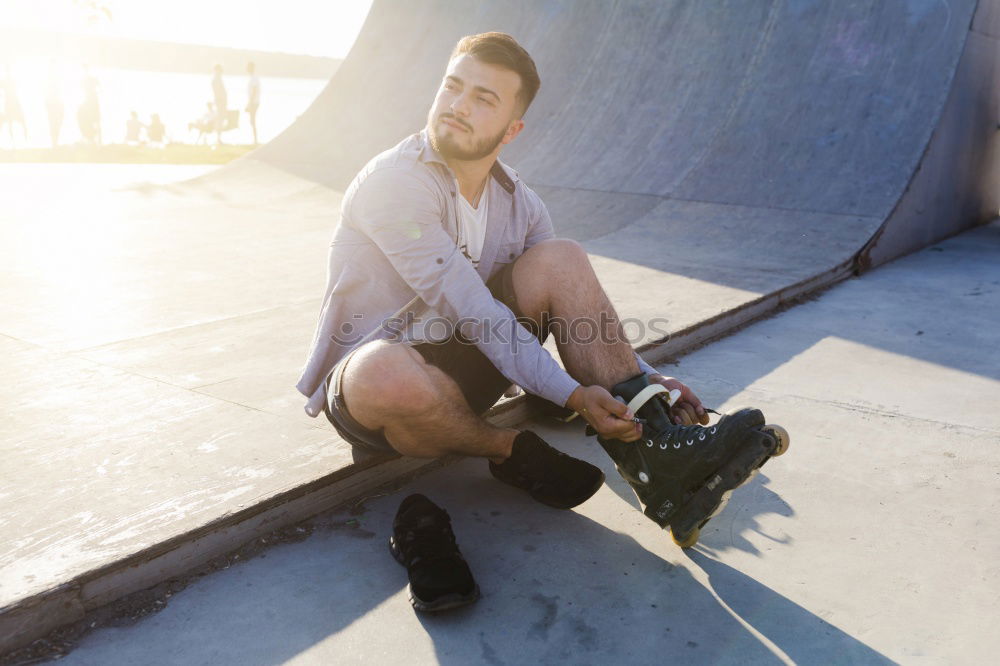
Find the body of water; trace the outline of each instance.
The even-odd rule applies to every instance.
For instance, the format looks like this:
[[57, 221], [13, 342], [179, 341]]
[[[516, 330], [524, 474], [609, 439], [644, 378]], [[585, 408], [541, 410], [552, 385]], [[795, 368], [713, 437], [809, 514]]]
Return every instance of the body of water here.
[[[206, 102], [213, 101], [210, 71], [203, 74], [140, 71], [110, 68], [90, 68], [87, 73], [82, 66], [54, 66], [49, 63], [19, 62], [9, 69], [15, 93], [22, 109], [26, 134], [20, 124], [8, 122], [0, 127], [0, 148], [39, 148], [51, 146], [48, 99], [58, 99], [64, 111], [58, 140], [62, 146], [83, 141], [76, 114], [84, 99], [84, 82], [87, 75], [96, 80], [101, 117], [103, 143], [125, 143], [126, 122], [134, 110], [143, 124], [149, 124], [152, 114], [157, 113], [166, 127], [169, 142], [196, 143], [198, 130], [188, 130], [188, 124], [206, 114]], [[289, 125], [309, 106], [326, 84], [327, 80], [266, 77], [258, 70], [261, 87], [261, 102], [257, 115], [258, 138], [261, 144], [269, 141]], [[246, 108], [249, 76], [223, 74], [230, 109], [240, 110], [239, 127], [223, 134], [223, 142], [235, 144], [250, 144], [253, 140]], [[0, 71], [0, 89], [7, 75]], [[216, 138], [213, 134], [205, 139], [212, 144]], [[0, 99], [0, 113], [5, 106]]]

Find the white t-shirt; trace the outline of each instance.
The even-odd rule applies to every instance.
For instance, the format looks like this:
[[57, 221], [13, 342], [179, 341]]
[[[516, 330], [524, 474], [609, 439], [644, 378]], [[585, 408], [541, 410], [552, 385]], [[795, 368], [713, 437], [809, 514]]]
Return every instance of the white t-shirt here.
[[[458, 196], [457, 210], [459, 218], [457, 247], [472, 264], [474, 268], [478, 267], [485, 239], [488, 210], [488, 183], [480, 197], [479, 206], [475, 209], [462, 195]], [[411, 342], [422, 342], [431, 341], [440, 342], [446, 340], [452, 331], [449, 327], [442, 325], [443, 318], [433, 309], [429, 308], [419, 314], [416, 321], [409, 325], [404, 335]]]
[[459, 216], [458, 245], [464, 256], [472, 263], [473, 267], [478, 267], [485, 239], [488, 213], [488, 198], [489, 186], [488, 182], [480, 198], [478, 208], [475, 208], [460, 194], [457, 208]]

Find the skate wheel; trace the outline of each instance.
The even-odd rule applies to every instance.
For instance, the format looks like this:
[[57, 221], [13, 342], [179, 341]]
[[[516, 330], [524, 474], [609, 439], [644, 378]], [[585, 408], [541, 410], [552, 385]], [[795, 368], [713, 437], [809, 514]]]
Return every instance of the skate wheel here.
[[790, 438], [789, 434], [785, 428], [779, 425], [773, 424], [766, 424], [762, 429], [762, 431], [774, 438], [777, 443], [776, 448], [772, 456], [779, 456], [783, 454], [788, 450], [790, 443]]
[[695, 528], [685, 539], [681, 540], [672, 532], [670, 533], [675, 544], [684, 549], [690, 548], [696, 544], [700, 536], [700, 528]]

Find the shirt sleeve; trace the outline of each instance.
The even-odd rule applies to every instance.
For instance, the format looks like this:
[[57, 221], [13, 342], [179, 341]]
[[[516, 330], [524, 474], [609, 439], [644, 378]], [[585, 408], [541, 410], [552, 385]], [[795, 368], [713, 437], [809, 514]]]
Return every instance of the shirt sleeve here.
[[527, 330], [518, 323], [510, 309], [495, 299], [475, 270], [443, 228], [442, 219], [447, 209], [441, 193], [411, 170], [398, 167], [382, 167], [371, 172], [349, 192], [344, 211], [350, 223], [368, 236], [380, 249], [399, 274], [425, 303], [447, 319], [494, 364], [505, 377], [528, 391], [563, 406], [579, 383], [569, 376]]
[[639, 352], [634, 352], [637, 361], [640, 369], [642, 372], [648, 375], [657, 373], [657, 370], [647, 363], [638, 353]]
[[553, 225], [551, 218], [543, 201], [536, 194], [530, 198], [535, 201], [537, 208], [533, 213], [531, 223], [525, 243], [525, 250], [544, 240], [555, 238], [555, 234]]

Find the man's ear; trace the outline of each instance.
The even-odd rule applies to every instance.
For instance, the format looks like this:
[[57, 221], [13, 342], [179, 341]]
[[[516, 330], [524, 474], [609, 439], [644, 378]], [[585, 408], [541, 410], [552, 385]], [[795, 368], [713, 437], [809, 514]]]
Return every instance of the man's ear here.
[[509, 143], [524, 129], [524, 121], [521, 119], [517, 119], [510, 123], [504, 136], [502, 142], [504, 145]]

